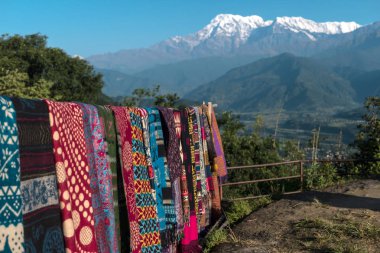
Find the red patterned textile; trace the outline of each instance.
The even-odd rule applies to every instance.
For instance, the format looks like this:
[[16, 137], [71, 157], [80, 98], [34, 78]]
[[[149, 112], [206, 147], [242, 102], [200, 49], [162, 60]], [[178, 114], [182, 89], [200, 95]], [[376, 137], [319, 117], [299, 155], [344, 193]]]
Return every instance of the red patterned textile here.
[[46, 101], [49, 109], [50, 123], [53, 141], [55, 160], [55, 164], [57, 176], [63, 231], [65, 242], [66, 252], [81, 252], [85, 253], [92, 252], [98, 252], [98, 250], [95, 238], [93, 209], [91, 205], [91, 193], [88, 162], [86, 155], [87, 153], [84, 132], [83, 117], [82, 111], [78, 105], [74, 103], [64, 103], [60, 102]]

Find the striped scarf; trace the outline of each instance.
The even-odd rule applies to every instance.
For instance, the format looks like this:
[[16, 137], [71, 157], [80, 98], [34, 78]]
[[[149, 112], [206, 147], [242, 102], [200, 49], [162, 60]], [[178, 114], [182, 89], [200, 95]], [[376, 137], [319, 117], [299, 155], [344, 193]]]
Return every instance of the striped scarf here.
[[195, 159], [193, 149], [194, 149], [191, 136], [193, 135], [192, 129], [192, 122], [187, 110], [184, 109], [180, 111], [181, 117], [181, 139], [183, 151], [183, 163], [186, 171], [186, 175], [188, 194], [190, 210], [190, 226], [184, 227], [184, 237], [182, 240], [182, 252], [200, 252], [198, 240], [197, 215], [196, 186], [196, 174], [194, 164]]
[[95, 236], [93, 209], [91, 205], [91, 193], [89, 169], [87, 158], [87, 153], [84, 130], [83, 115], [79, 105], [72, 103], [53, 102], [47, 100], [50, 116], [50, 123], [54, 149], [56, 171], [58, 183], [62, 223], [65, 242], [66, 251], [77, 252], [98, 252]]
[[14, 98], [12, 99], [17, 115], [17, 124], [19, 136], [21, 177], [21, 188], [23, 204], [23, 218], [25, 242], [25, 252], [64, 252], [64, 243], [60, 219], [60, 213], [55, 165], [49, 120], [49, 112], [45, 101]]
[[150, 150], [151, 152], [151, 156], [154, 173], [154, 186], [156, 190], [156, 197], [161, 239], [163, 250], [166, 251], [174, 246], [176, 242], [176, 236], [175, 232], [176, 226], [176, 216], [171, 182], [170, 180], [169, 169], [167, 165], [166, 154], [162, 129], [160, 114], [158, 110], [154, 108], [146, 108], [149, 115]]
[[173, 109], [159, 107], [158, 109], [162, 116], [162, 127], [165, 140], [167, 140], [165, 143], [170, 174], [170, 178], [172, 183], [172, 188], [175, 206], [176, 211], [177, 225], [177, 236], [179, 239], [182, 238], [183, 232], [183, 211], [182, 207], [181, 184], [181, 159], [179, 151], [179, 142], [176, 136], [176, 131], [175, 127]]
[[194, 162], [196, 173], [196, 194], [197, 198], [196, 198], [198, 205], [197, 220], [198, 218], [198, 233], [205, 225], [204, 216], [205, 214], [203, 206], [203, 200], [202, 183], [205, 183], [205, 180], [202, 180], [201, 163], [200, 154], [201, 156], [200, 150], [200, 146], [201, 146], [199, 129], [198, 124], [198, 118], [196, 114], [197, 110], [196, 111], [194, 107], [190, 107], [189, 109], [188, 107], [189, 118], [191, 119], [192, 123], [192, 141], [194, 149]]
[[0, 153], [0, 232], [0, 251], [5, 252], [20, 253], [24, 252], [24, 235], [22, 211], [22, 198], [20, 188], [20, 168], [18, 132], [16, 122], [16, 115], [11, 99], [4, 97], [0, 97], [0, 142], [1, 146]]

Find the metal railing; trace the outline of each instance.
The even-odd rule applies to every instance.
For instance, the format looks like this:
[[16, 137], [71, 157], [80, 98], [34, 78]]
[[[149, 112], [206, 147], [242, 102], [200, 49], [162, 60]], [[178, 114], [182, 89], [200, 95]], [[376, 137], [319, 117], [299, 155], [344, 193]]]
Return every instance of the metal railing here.
[[[299, 193], [303, 191], [304, 179], [304, 165], [307, 164], [324, 163], [341, 164], [352, 163], [363, 162], [363, 160], [353, 159], [339, 159], [334, 160], [301, 160], [280, 162], [264, 164], [254, 165], [249, 165], [229, 167], [227, 168], [227, 172], [239, 169], [250, 169], [248, 170], [257, 169], [263, 169], [280, 166], [288, 166], [292, 169], [291, 165], [296, 165], [299, 173], [295, 175], [278, 177], [274, 177], [261, 179], [240, 181], [236, 182], [229, 182], [220, 184], [220, 194], [222, 200], [223, 198], [223, 187], [227, 187], [234, 186], [255, 184], [265, 182], [271, 182], [275, 181], [295, 179], [299, 179], [300, 186], [298, 190], [286, 192], [287, 191], [281, 192], [282, 195], [286, 195], [290, 194]], [[267, 196], [271, 196], [273, 194], [260, 194], [262, 195], [249, 196], [237, 198], [229, 199], [228, 200], [232, 201], [254, 199], [259, 198]], [[377, 160], [365, 161], [366, 162], [375, 162], [380, 160], [376, 159]], [[289, 171], [291, 175], [292, 170], [289, 170]]]

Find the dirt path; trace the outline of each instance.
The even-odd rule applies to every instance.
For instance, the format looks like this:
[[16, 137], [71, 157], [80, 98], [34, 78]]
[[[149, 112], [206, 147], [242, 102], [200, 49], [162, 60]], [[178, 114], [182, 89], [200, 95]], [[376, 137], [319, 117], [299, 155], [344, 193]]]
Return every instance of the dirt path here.
[[320, 191], [307, 192], [286, 197], [267, 206], [253, 213], [232, 229], [238, 240], [217, 246], [212, 252], [254, 252], [258, 253], [275, 252], [380, 252], [380, 181], [374, 180], [363, 180], [350, 183], [342, 187], [335, 187]]

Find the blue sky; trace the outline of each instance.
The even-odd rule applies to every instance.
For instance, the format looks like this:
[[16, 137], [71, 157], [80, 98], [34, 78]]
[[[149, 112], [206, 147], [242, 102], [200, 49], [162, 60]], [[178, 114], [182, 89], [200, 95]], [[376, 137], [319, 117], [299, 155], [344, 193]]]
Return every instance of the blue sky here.
[[122, 49], [146, 47], [174, 35], [183, 35], [197, 31], [205, 25], [216, 15], [222, 13], [227, 13], [245, 15], [258, 15], [266, 19], [272, 19], [278, 16], [301, 16], [318, 21], [355, 21], [361, 24], [367, 24], [380, 20], [380, 0], [132, 0], [26, 0], [0, 0], [0, 34], [22, 34], [41, 33], [49, 36], [49, 45], [62, 48], [70, 54], [78, 54], [86, 57], [93, 54], [111, 52]]

